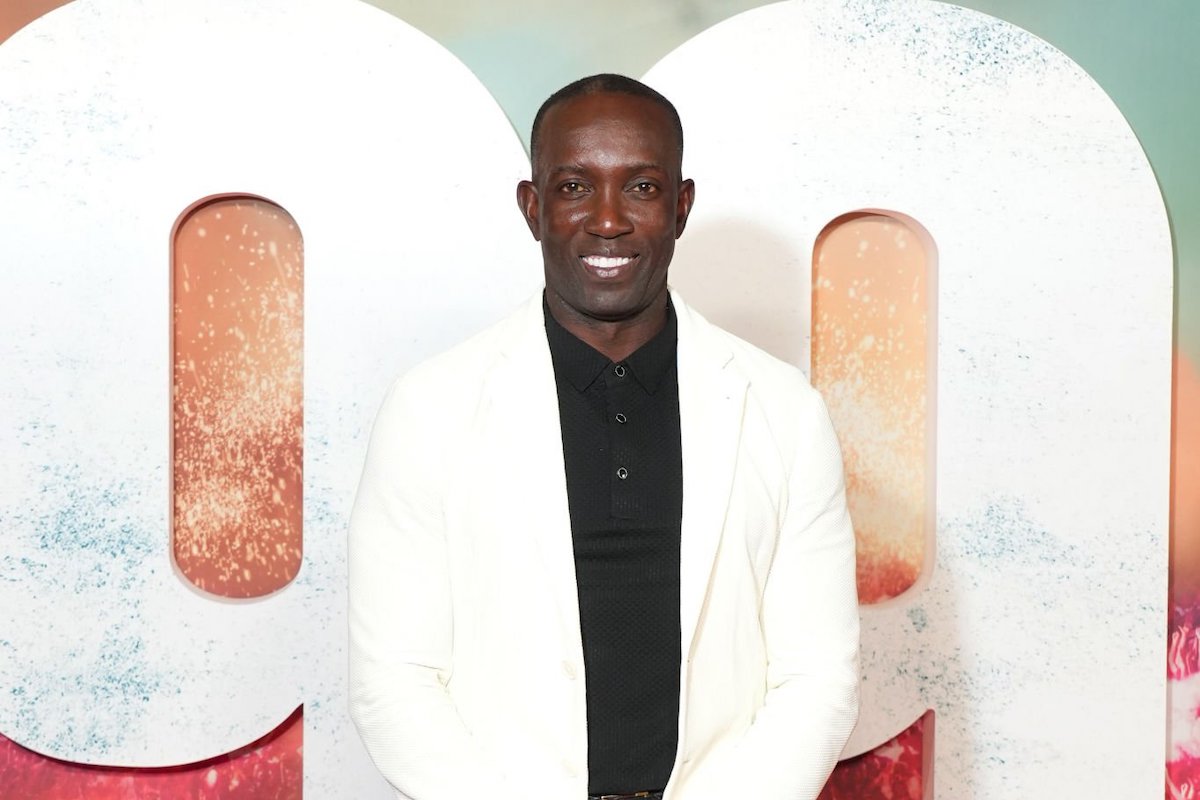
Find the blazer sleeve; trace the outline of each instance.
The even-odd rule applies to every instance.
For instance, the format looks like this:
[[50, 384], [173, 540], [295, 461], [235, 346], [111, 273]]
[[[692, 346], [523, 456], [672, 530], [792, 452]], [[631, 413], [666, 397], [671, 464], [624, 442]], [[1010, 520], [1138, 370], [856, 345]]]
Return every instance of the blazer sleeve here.
[[825, 405], [815, 391], [806, 388], [789, 482], [789, 496], [762, 601], [761, 624], [768, 657], [765, 700], [745, 734], [728, 747], [713, 751], [674, 800], [713, 800], [745, 797], [760, 800], [814, 800], [823, 788], [857, 719], [859, 623], [856, 583], [854, 535], [846, 505], [842, 457]]
[[514, 799], [521, 796], [466, 729], [445, 686], [453, 669], [453, 619], [441, 494], [442, 454], [447, 444], [429, 420], [440, 419], [420, 398], [427, 395], [403, 379], [392, 387], [376, 421], [352, 516], [349, 533], [349, 712], [374, 763], [401, 796], [417, 800], [466, 800], [478, 797]]

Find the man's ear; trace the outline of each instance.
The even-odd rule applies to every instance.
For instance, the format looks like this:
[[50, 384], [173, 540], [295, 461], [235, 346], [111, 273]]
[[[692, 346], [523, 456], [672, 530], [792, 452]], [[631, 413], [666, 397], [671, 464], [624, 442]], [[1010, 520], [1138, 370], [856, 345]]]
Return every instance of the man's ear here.
[[539, 205], [539, 199], [536, 187], [531, 181], [523, 180], [518, 183], [516, 192], [518, 205], [535, 241], [540, 241], [540, 224], [538, 219]]
[[692, 178], [681, 181], [678, 195], [676, 211], [675, 237], [679, 238], [683, 232], [695, 198], [695, 186]]

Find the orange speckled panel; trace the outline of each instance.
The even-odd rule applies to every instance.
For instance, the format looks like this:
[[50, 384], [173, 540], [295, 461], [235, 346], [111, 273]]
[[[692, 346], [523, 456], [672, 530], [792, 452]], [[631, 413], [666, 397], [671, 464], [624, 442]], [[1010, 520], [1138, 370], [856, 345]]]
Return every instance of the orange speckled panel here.
[[3, 42], [26, 25], [47, 13], [66, 4], [67, 0], [3, 0], [0, 4], [0, 42]]
[[821, 233], [814, 248], [812, 314], [813, 324], [812, 381], [823, 393], [844, 451], [849, 505], [854, 523], [858, 553], [858, 587], [862, 604], [871, 604], [895, 597], [912, 586], [922, 571], [932, 519], [932, 394], [934, 325], [929, 310], [933, 295], [931, 254], [926, 237], [913, 226], [889, 215], [860, 213], [837, 218]]
[[221, 199], [202, 205], [184, 218], [175, 233], [173, 267], [173, 553], [181, 573], [198, 588], [216, 595], [234, 598], [260, 597], [284, 586], [299, 572], [302, 551], [303, 378], [303, 244], [297, 224], [284, 210], [266, 201], [241, 197]]

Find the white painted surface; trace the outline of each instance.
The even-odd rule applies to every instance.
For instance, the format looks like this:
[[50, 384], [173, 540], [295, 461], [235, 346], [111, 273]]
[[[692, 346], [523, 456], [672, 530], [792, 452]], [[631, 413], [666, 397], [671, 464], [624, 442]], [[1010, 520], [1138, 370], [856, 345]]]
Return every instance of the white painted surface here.
[[[512, 185], [528, 170], [515, 133], [472, 76], [430, 40], [387, 15], [351, 2], [178, 3], [79, 0], [31, 25], [0, 47], [0, 587], [0, 716], [5, 734], [38, 751], [74, 761], [145, 766], [195, 761], [252, 741], [304, 703], [306, 792], [316, 797], [387, 797], [345, 716], [343, 528], [374, 407], [391, 375], [497, 317], [538, 285], [538, 252], [513, 210]], [[866, 610], [866, 710], [852, 749], [859, 752], [891, 736], [931, 706], [938, 712], [935, 777], [938, 798], [1147, 797], [1163, 791], [1163, 654], [1171, 265], [1166, 217], [1149, 167], [1128, 127], [1100, 88], [1062, 54], [1012, 25], [937, 2], [809, 2], [771, 6], [732, 19], [683, 46], [649, 74], [683, 111], [698, 205], [677, 256], [673, 282], [717, 322], [806, 367], [811, 243], [824, 224], [845, 211], [878, 207], [912, 215], [933, 234], [939, 252], [938, 562], [927, 583], [888, 606]], [[180, 211], [200, 197], [229, 191], [262, 194], [290, 210], [306, 240], [306, 561], [295, 583], [265, 601], [227, 605], [199, 597], [170, 572], [168, 550], [169, 231]], [[231, 107], [237, 130], [193, 110]]]
[[689, 41], [653, 68], [646, 79], [677, 102], [687, 133], [685, 173], [697, 181], [697, 203], [673, 265], [673, 284], [713, 320], [807, 370], [810, 350], [809, 296], [813, 240], [828, 222], [847, 211], [881, 208], [912, 216], [931, 232], [938, 252], [937, 567], [913, 590], [885, 605], [864, 608], [864, 711], [847, 756], [883, 743], [932, 707], [936, 714], [934, 782], [937, 798], [1152, 797], [1162, 790], [1172, 261], [1167, 219], [1152, 171], [1127, 124], [1097, 84], [1066, 56], [1025, 31], [984, 15], [929, 0], [814, 0], [776, 4], [739, 15]]
[[[0, 731], [22, 745], [70, 761], [131, 766], [171, 765], [204, 759], [248, 744], [305, 705], [305, 796], [357, 798], [390, 796], [364, 753], [346, 712], [344, 530], [373, 414], [394, 374], [500, 317], [540, 285], [540, 258], [515, 208], [514, 185], [528, 170], [527, 158], [504, 115], [470, 72], [433, 41], [393, 17], [363, 4], [328, 0], [189, 3], [78, 0], [32, 24], [0, 47], [0, 391]], [[293, 214], [305, 238], [305, 553], [299, 578], [272, 597], [244, 604], [201, 597], [173, 573], [169, 556], [170, 235], [177, 216], [203, 196], [232, 191], [263, 195]]]

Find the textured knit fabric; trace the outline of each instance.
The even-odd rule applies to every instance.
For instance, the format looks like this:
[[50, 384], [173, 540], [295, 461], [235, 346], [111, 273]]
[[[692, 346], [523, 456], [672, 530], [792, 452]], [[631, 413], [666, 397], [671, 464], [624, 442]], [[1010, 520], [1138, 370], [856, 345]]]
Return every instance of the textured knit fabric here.
[[680, 649], [679, 579], [682, 478], [675, 312], [668, 305], [668, 320], [662, 331], [622, 362], [615, 363], [568, 332], [546, 311], [546, 327], [557, 385], [585, 665], [587, 703], [589, 792], [596, 795], [664, 788], [670, 776], [677, 746]]

